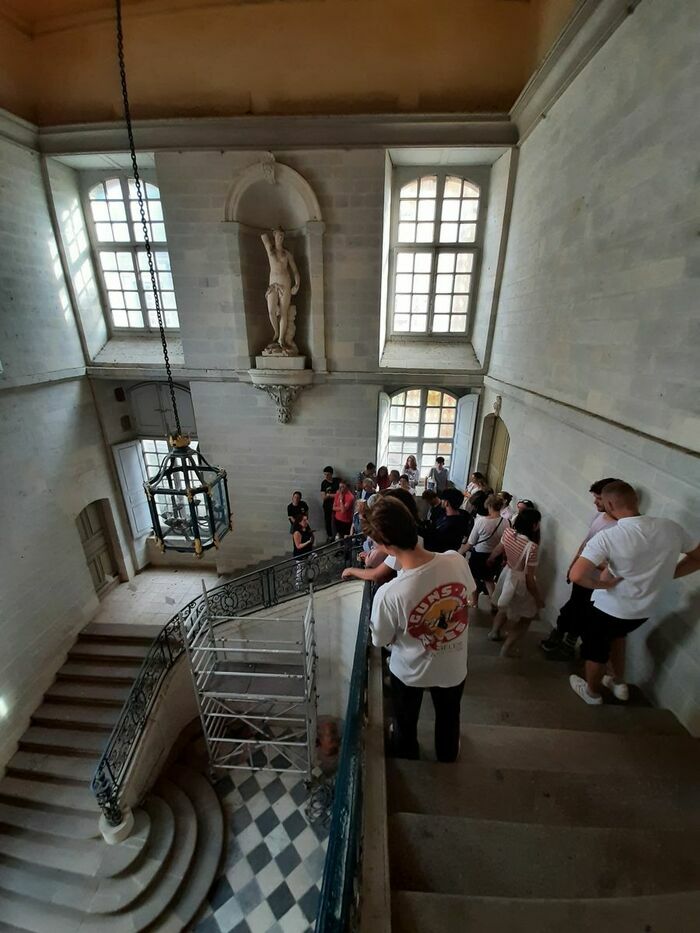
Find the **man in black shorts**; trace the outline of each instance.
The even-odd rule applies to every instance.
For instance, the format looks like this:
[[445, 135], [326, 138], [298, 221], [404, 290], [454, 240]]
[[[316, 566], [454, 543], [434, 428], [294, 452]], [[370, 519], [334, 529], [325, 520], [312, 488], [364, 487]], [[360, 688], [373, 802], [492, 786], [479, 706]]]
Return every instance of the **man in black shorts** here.
[[[569, 681], [572, 688], [588, 705], [602, 704], [601, 686], [608, 688], [618, 700], [628, 700], [629, 692], [624, 679], [625, 637], [646, 621], [661, 590], [672, 579], [687, 575], [700, 569], [700, 544], [680, 525], [669, 519], [640, 515], [637, 493], [628, 483], [618, 481], [606, 485], [602, 492], [605, 510], [618, 524], [601, 531], [590, 540], [572, 566], [569, 575], [572, 582], [593, 590], [592, 603], [581, 628], [582, 645], [581, 654], [585, 662], [585, 679], [572, 674]], [[612, 675], [605, 673], [609, 661], [612, 667]], [[687, 555], [679, 561], [680, 553]]]

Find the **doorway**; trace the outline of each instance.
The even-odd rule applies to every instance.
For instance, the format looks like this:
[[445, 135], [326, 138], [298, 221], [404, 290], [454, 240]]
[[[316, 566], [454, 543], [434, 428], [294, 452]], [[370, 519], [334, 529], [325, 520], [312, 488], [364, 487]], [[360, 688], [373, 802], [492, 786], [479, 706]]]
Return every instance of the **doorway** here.
[[77, 517], [76, 522], [88, 569], [97, 595], [101, 598], [105, 596], [109, 590], [119, 582], [119, 574], [110, 537], [108, 517], [105, 512], [105, 500], [96, 500], [88, 505]]
[[489, 457], [486, 471], [488, 484], [496, 491], [501, 491], [504, 477], [509, 446], [509, 433], [502, 419], [495, 415], [495, 420], [490, 448]]

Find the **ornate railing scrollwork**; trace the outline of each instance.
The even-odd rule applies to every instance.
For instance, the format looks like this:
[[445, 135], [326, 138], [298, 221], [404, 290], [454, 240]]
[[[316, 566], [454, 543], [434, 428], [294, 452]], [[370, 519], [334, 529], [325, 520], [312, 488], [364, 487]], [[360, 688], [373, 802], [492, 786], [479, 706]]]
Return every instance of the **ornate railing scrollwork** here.
[[[179, 620], [185, 621], [203, 605], [203, 594], [184, 606], [163, 628], [150, 646], [95, 771], [91, 784], [92, 790], [108, 824], [113, 827], [120, 825], [123, 816], [119, 801], [122, 788], [164, 678], [184, 651], [180, 633]], [[356, 565], [357, 555], [361, 548], [359, 536], [327, 545], [302, 558], [292, 558], [233, 579], [207, 592], [206, 597], [211, 613], [222, 616], [241, 615], [264, 609], [307, 592], [311, 583], [316, 590], [338, 582], [345, 567]]]

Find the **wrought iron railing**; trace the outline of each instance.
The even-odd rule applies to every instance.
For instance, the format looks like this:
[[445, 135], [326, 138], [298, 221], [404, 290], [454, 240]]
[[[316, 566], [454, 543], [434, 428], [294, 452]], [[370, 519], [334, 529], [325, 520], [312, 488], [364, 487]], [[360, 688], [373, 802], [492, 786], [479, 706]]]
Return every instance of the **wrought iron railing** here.
[[329, 839], [316, 924], [314, 933], [345, 933], [354, 927], [359, 904], [362, 834], [364, 753], [363, 735], [367, 709], [369, 626], [373, 593], [373, 587], [368, 581], [365, 586], [357, 636], [340, 754], [332, 810]]
[[[204, 598], [203, 594], [184, 606], [163, 628], [148, 651], [96, 768], [91, 784], [92, 790], [107, 821], [111, 826], [118, 826], [122, 821], [120, 798], [124, 782], [144, 731], [151, 710], [166, 675], [184, 651], [178, 621], [186, 619], [199, 608]], [[251, 613], [307, 593], [311, 584], [316, 591], [338, 582], [344, 568], [357, 565], [357, 555], [361, 548], [361, 537], [357, 536], [326, 545], [301, 558], [291, 558], [238, 577], [208, 591], [206, 595], [210, 611], [215, 615], [230, 616]]]

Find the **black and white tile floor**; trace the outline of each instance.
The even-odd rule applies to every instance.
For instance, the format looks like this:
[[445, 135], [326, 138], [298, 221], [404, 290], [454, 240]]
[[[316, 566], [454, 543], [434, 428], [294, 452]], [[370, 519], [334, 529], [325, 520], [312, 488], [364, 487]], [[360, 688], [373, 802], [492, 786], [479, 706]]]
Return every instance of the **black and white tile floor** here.
[[242, 771], [236, 785], [227, 777], [216, 786], [228, 818], [227, 852], [221, 873], [210, 893], [207, 907], [194, 928], [197, 933], [306, 933], [314, 928], [327, 844], [328, 829], [319, 823], [310, 824], [305, 811], [308, 793], [303, 778], [297, 775], [254, 772], [247, 776]]

